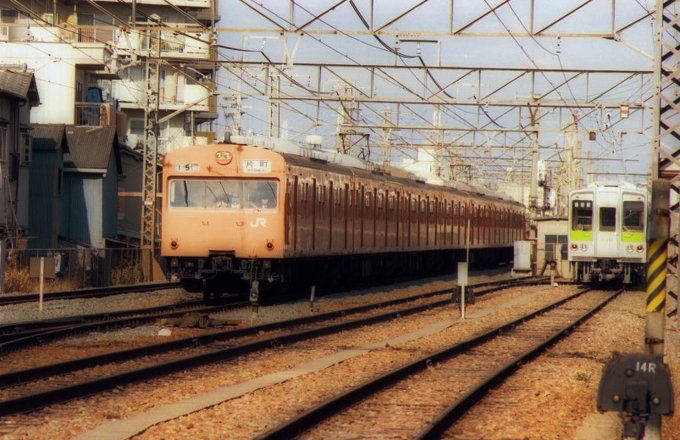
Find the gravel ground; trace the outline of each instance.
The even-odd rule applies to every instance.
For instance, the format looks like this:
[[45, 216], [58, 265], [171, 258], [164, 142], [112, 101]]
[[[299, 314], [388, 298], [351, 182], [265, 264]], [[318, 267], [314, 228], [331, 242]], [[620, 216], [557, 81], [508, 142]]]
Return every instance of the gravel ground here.
[[[495, 393], [506, 392], [524, 404], [514, 410], [498, 412], [497, 430], [479, 432], [478, 427], [461, 424], [466, 435], [450, 438], [499, 439], [571, 439], [588, 440], [590, 420], [604, 417], [595, 412], [595, 395], [602, 368], [613, 352], [639, 352], [642, 347], [644, 328], [644, 292], [629, 292], [607, 308], [607, 312], [592, 320], [569, 341], [555, 346], [553, 355], [540, 359], [537, 367], [524, 369]], [[28, 416], [16, 416], [0, 419], [0, 437], [4, 439], [69, 439], [105, 423], [126, 418], [162, 405], [180, 401], [222, 387], [245, 382], [273, 373], [291, 368], [348, 346], [364, 346], [405, 334], [435, 322], [455, 317], [458, 311], [450, 309], [430, 312], [413, 318], [402, 318], [369, 332], [339, 335], [293, 349], [273, 349], [264, 354], [250, 356], [219, 367], [206, 368], [95, 396], [79, 401], [51, 407]], [[470, 321], [432, 336], [394, 347], [369, 352], [328, 368], [246, 394], [239, 398], [152, 427], [135, 438], [144, 439], [222, 438], [243, 439], [250, 438], [304, 409], [399, 363], [407, 361], [451, 341], [479, 331], [484, 323]], [[90, 348], [133, 339], [158, 339], [159, 326], [147, 326], [106, 334], [97, 334], [27, 350], [4, 357], [0, 370], [12, 370], [29, 359], [41, 358], [53, 360], [59, 351], [73, 350], [83, 356]], [[121, 309], [121, 303], [133, 308], [142, 306], [136, 301], [148, 301], [149, 306], [164, 301], [171, 302], [187, 294], [179, 290], [168, 295], [144, 294], [92, 301], [67, 301], [46, 308], [41, 315], [46, 318]], [[322, 312], [376, 300], [412, 294], [430, 289], [452, 287], [455, 276], [430, 282], [395, 286], [386, 292], [362, 291], [349, 295], [318, 298], [313, 306]], [[257, 317], [249, 310], [228, 312], [219, 317], [242, 320], [244, 325], [310, 314], [310, 303], [303, 302], [279, 307], [261, 307]], [[0, 307], [0, 322], [14, 322], [34, 319], [35, 310], [22, 310], [22, 306]], [[469, 307], [469, 311], [501, 305], [508, 297], [492, 295]], [[680, 425], [675, 417], [664, 421], [664, 438], [680, 439]], [[471, 283], [506, 277], [508, 271], [500, 271], [492, 276], [471, 276]], [[543, 300], [552, 301], [558, 290], [547, 290]], [[173, 335], [193, 330], [172, 329]]]
[[40, 312], [38, 302], [26, 304], [17, 304], [0, 306], [0, 324], [8, 324], [49, 319], [126, 310], [171, 304], [198, 299], [196, 295], [188, 293], [180, 288], [168, 290], [117, 295], [93, 299], [56, 300], [43, 302], [43, 310]]

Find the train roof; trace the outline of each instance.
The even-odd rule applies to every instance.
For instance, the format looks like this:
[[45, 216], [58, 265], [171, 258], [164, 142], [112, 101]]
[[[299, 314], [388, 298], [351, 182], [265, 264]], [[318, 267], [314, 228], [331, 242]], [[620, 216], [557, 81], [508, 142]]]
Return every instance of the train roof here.
[[380, 165], [362, 160], [356, 157], [315, 146], [304, 146], [285, 139], [256, 136], [245, 136], [231, 135], [228, 142], [241, 145], [247, 145], [264, 148], [280, 153], [290, 162], [321, 168], [330, 168], [337, 172], [347, 172], [346, 168], [352, 168], [354, 173], [359, 175], [370, 176], [374, 179], [380, 179], [381, 175], [385, 181], [392, 181], [407, 185], [437, 186], [450, 192], [462, 194], [471, 194], [475, 196], [521, 205], [521, 204], [508, 195], [484, 188], [478, 188], [464, 183], [445, 181], [437, 176], [417, 174], [400, 167]]
[[639, 187], [633, 184], [628, 182], [618, 181], [597, 181], [588, 184], [587, 188], [608, 187], [617, 187], [625, 189], [633, 190], [642, 191]]

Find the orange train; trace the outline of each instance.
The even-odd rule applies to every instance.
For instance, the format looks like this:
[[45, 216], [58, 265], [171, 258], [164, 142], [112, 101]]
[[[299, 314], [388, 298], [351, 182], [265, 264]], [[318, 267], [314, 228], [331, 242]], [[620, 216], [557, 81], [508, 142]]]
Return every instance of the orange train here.
[[458, 188], [428, 184], [403, 171], [380, 169], [354, 158], [315, 148], [282, 146], [269, 139], [257, 146], [237, 143], [231, 143], [189, 147], [170, 152], [164, 157], [161, 251], [173, 279], [179, 279], [186, 290], [203, 293], [204, 298], [218, 297], [224, 292], [250, 294], [254, 302], [264, 292], [275, 294], [292, 288], [335, 287], [349, 283], [453, 271], [457, 261], [468, 261], [472, 265], [495, 265], [513, 260], [513, 242], [522, 239], [526, 227], [524, 206], [499, 195]]

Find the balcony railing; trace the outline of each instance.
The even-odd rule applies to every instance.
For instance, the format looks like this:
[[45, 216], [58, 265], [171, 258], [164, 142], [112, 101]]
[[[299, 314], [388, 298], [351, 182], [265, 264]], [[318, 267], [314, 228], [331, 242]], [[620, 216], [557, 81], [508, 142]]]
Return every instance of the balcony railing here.
[[[164, 0], [136, 0], [137, 5], [158, 5], [165, 6], [169, 3], [175, 6], [180, 7], [203, 8], [211, 8], [211, 0], [168, 0], [167, 2]], [[123, 3], [132, 4], [134, 0], [98, 0], [100, 1], [104, 1], [116, 3]]]
[[76, 125], [99, 126], [116, 126], [116, 112], [113, 106], [107, 103], [87, 103], [77, 102], [75, 111], [76, 109], [75, 121]]
[[0, 42], [32, 42], [61, 43], [88, 43], [113, 44], [114, 32], [117, 28], [110, 26], [75, 26], [65, 23], [60, 26], [47, 26], [41, 22], [26, 21], [18, 23], [0, 25]]
[[[160, 46], [161, 56], [166, 56], [181, 57], [189, 59], [210, 59], [211, 55], [210, 44], [210, 33], [186, 29], [178, 27], [176, 31], [168, 30], [164, 30], [160, 31]], [[123, 54], [127, 51], [134, 51], [138, 53], [148, 53], [155, 30], [134, 30], [124, 31], [120, 29], [116, 31], [115, 39], [118, 50]]]

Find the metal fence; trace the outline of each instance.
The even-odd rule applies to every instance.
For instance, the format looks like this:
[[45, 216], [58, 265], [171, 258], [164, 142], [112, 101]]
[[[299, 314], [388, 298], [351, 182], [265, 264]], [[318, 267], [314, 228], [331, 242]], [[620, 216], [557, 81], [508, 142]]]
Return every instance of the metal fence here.
[[[110, 248], [104, 249], [76, 248], [62, 249], [32, 249], [22, 250], [12, 249], [8, 251], [5, 274], [6, 292], [26, 290], [12, 285], [12, 278], [26, 281], [30, 274], [31, 260], [46, 257], [45, 261], [54, 264], [54, 278], [50, 278], [53, 284], [59, 282], [61, 290], [134, 284], [144, 281], [142, 270], [142, 251], [138, 248]], [[36, 283], [40, 280], [33, 276], [31, 282]], [[45, 273], [52, 272], [50, 267]]]

